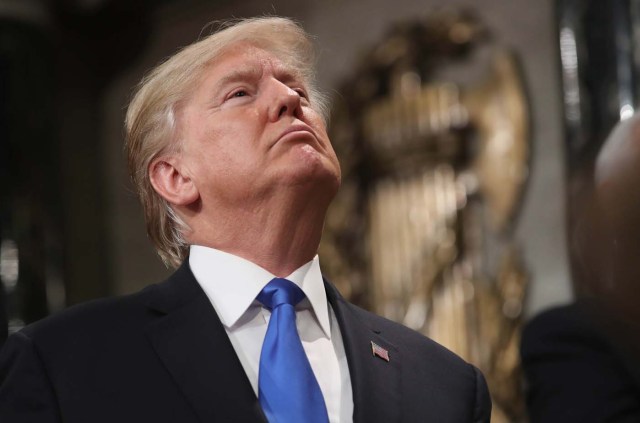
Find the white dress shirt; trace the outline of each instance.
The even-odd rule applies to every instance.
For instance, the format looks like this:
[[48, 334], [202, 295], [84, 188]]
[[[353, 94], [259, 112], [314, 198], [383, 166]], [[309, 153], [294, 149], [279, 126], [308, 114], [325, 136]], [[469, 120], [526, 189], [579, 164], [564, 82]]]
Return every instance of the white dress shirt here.
[[[265, 269], [243, 258], [211, 248], [193, 245], [190, 249], [189, 264], [196, 279], [205, 292], [221, 320], [257, 397], [258, 393], [258, 377], [261, 349], [271, 313], [256, 300], [258, 294], [270, 280], [276, 277]], [[286, 278], [300, 287], [307, 297], [296, 306], [296, 325], [305, 351], [324, 397], [330, 422], [353, 422], [353, 400], [349, 371], [340, 329], [334, 313], [327, 300], [317, 255], [313, 260], [300, 267]]]

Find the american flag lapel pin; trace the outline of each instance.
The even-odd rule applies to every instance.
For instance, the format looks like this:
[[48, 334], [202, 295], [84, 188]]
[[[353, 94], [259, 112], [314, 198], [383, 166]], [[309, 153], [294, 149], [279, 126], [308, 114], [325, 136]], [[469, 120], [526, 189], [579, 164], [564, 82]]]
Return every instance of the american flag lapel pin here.
[[390, 361], [390, 359], [388, 351], [377, 344], [375, 342], [371, 341], [372, 352], [373, 356], [376, 356], [388, 362]]

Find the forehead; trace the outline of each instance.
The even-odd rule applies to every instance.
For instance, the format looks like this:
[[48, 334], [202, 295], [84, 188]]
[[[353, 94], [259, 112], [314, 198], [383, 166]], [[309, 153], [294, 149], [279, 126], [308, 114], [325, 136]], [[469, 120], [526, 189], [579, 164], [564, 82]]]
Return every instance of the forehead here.
[[298, 79], [303, 80], [302, 71], [294, 64], [292, 60], [282, 53], [279, 54], [273, 51], [247, 43], [241, 42], [233, 45], [227, 48], [214, 59], [205, 66], [201, 80], [206, 80], [211, 83], [222, 83], [235, 80], [235, 79], [258, 78], [266, 72], [272, 73], [278, 78]]

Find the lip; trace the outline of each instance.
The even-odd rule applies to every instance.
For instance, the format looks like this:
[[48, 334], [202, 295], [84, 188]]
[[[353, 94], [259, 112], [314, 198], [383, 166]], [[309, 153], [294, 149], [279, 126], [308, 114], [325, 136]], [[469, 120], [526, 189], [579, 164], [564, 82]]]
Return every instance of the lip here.
[[293, 124], [283, 131], [273, 144], [274, 145], [286, 139], [291, 137], [295, 137], [295, 134], [303, 133], [310, 134], [315, 140], [316, 136], [314, 132], [308, 125], [302, 124]]

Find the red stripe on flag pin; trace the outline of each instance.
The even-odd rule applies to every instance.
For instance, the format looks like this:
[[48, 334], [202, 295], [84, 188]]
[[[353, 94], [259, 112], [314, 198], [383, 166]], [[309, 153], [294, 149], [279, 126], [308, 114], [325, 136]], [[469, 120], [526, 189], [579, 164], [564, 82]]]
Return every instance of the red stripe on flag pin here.
[[374, 356], [377, 356], [382, 359], [388, 362], [390, 361], [390, 359], [388, 351], [372, 341], [371, 342], [372, 352]]

